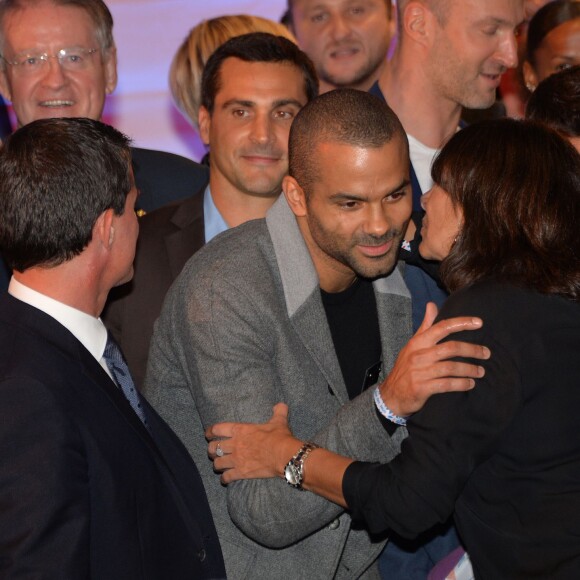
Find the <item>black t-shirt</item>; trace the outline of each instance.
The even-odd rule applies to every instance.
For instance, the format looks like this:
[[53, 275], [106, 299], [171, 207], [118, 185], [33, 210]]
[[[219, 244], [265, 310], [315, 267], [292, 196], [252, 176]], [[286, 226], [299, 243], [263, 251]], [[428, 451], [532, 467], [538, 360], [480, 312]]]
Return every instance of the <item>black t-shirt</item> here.
[[351, 286], [342, 292], [330, 293], [320, 290], [335, 349], [350, 400], [360, 394], [363, 390], [376, 382], [381, 356], [381, 344], [376, 303], [373, 287], [370, 281], [358, 278]]

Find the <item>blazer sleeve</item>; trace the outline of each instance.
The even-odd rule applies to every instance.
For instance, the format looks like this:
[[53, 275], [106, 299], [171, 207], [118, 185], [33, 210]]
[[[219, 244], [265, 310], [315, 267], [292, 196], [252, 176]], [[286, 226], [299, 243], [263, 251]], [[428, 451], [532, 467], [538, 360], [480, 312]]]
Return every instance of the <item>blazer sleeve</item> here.
[[[272, 321], [265, 317], [256, 297], [244, 295], [242, 289], [221, 282], [219, 287], [197, 289], [180, 299], [174, 295], [180, 290], [174, 287], [158, 322], [152, 345], [145, 393], [184, 441], [187, 447], [205, 455], [205, 441], [196, 441], [190, 425], [197, 409], [203, 428], [220, 421], [263, 422], [270, 418], [273, 405], [286, 399], [284, 393], [291, 392], [293, 386], [279, 384]], [[313, 494], [291, 489], [282, 479], [243, 480], [227, 486], [228, 510], [232, 521], [250, 538], [268, 547], [282, 548], [302, 539], [327, 525], [344, 512], [340, 507]], [[310, 438], [322, 445], [339, 453], [368, 461], [386, 460], [395, 455], [405, 431], [396, 432], [392, 441], [376, 416], [371, 391], [344, 406]], [[192, 388], [191, 393], [178, 375], [184, 371]], [[178, 360], [173, 356], [178, 351]]]
[[7, 579], [29, 577], [64, 580], [86, 578], [90, 576], [89, 547], [89, 498], [86, 460], [79, 433], [65, 413], [62, 406], [44, 384], [29, 378], [7, 377], [0, 384], [0, 455], [2, 459], [0, 470], [0, 503], [2, 514], [0, 529], [0, 577]]
[[409, 420], [410, 437], [403, 443], [401, 455], [388, 464], [353, 463], [347, 470], [343, 482], [343, 492], [355, 520], [361, 522], [373, 533], [381, 533], [390, 528], [404, 537], [413, 538], [438, 523], [445, 522], [453, 513], [458, 498], [474, 470], [493, 455], [523, 403], [520, 373], [509, 348], [487, 335], [485, 330], [457, 333], [453, 339], [490, 346], [492, 357], [485, 363], [486, 373], [484, 377], [476, 380], [476, 387], [470, 391], [440, 394], [430, 398], [425, 407]]

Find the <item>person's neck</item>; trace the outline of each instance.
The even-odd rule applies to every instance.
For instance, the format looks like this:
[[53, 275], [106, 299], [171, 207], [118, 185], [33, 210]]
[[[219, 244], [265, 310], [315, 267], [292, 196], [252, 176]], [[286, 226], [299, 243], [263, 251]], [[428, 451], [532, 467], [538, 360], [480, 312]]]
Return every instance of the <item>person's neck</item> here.
[[238, 190], [225, 180], [213, 178], [210, 170], [210, 188], [212, 199], [221, 216], [230, 228], [235, 227], [249, 220], [263, 218], [276, 200], [279, 195], [263, 196], [255, 196]]
[[100, 316], [108, 294], [101, 295], [94, 284], [80, 275], [78, 268], [70, 268], [66, 263], [50, 268], [34, 267], [21, 272], [14, 271], [13, 275], [15, 279], [29, 288], [57, 301], [97, 318]]
[[387, 102], [399, 118], [407, 134], [411, 135], [426, 146], [436, 149], [441, 147], [456, 131], [459, 124], [462, 109], [460, 105], [437, 93], [425, 72], [418, 63], [409, 63], [405, 55], [398, 50], [391, 60], [387, 63], [379, 80], [379, 86]]

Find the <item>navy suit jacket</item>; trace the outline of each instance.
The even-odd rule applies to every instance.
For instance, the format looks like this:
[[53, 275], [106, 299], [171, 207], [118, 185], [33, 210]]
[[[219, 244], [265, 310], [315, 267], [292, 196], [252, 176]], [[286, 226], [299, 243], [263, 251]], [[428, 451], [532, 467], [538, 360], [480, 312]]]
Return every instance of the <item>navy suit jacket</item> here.
[[102, 318], [122, 349], [137, 387], [141, 389], [144, 385], [149, 349], [155, 321], [159, 315], [167, 292], [191, 256], [205, 244], [204, 212], [203, 207], [206, 182], [190, 197], [164, 207], [141, 218], [139, 236], [135, 258], [134, 276], [130, 282], [111, 290]]
[[225, 578], [221, 551], [202, 482], [193, 462], [175, 435], [144, 400], [151, 431], [144, 427], [123, 395], [96, 360], [69, 331], [50, 316], [6, 294], [0, 297], [0, 390], [0, 503], [3, 512], [0, 522], [0, 577], [4, 579], [31, 577], [64, 580], [86, 578], [116, 580], [206, 578]]
[[136, 205], [138, 209], [150, 212], [169, 203], [189, 197], [206, 185], [209, 178], [209, 171], [207, 167], [181, 156], [166, 152], [137, 148], [132, 148], [132, 159], [136, 185], [140, 192]]
[[0, 253], [0, 293], [7, 291], [10, 278], [11, 274], [6, 265]]

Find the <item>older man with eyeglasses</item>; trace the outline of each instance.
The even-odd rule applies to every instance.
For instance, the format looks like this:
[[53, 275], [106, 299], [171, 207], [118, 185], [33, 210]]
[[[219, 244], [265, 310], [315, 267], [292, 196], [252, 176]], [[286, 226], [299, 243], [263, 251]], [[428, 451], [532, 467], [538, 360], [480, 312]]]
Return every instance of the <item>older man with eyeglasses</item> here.
[[[86, 117], [97, 120], [102, 116], [106, 95], [115, 89], [117, 82], [117, 64], [115, 43], [113, 37], [113, 18], [103, 0], [0, 0], [0, 93], [11, 101], [20, 127], [40, 118], [65, 117]], [[136, 183], [141, 192], [138, 203], [139, 210], [149, 211], [173, 201], [194, 194], [207, 180], [207, 170], [192, 161], [179, 156], [163, 152], [134, 148], [132, 152]]]
[[[113, 18], [103, 0], [0, 0], [0, 93], [11, 101], [20, 127], [38, 119], [58, 117], [86, 117], [96, 120], [101, 118], [106, 96], [115, 89], [117, 82], [116, 46], [113, 37]], [[148, 212], [173, 201], [191, 196], [208, 182], [208, 172], [206, 168], [186, 158], [165, 152], [136, 148], [132, 148], [133, 167], [137, 186], [140, 191], [138, 213]], [[0, 255], [0, 292], [6, 290], [9, 273]]]

